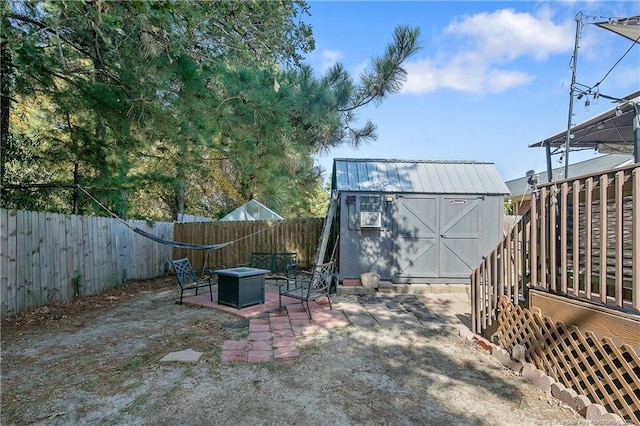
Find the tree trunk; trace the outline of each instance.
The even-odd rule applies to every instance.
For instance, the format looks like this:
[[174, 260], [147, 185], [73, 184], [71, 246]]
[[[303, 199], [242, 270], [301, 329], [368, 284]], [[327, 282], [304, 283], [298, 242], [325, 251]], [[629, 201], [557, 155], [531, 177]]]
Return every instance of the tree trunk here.
[[177, 174], [176, 181], [174, 188], [175, 192], [175, 207], [176, 209], [175, 220], [177, 220], [180, 214], [184, 214], [185, 210], [185, 202], [186, 192], [185, 183], [186, 179], [183, 172], [179, 169]]
[[[73, 191], [73, 197], [72, 201], [73, 209], [73, 214], [78, 215], [79, 213], [79, 197], [78, 190], [77, 186], [76, 186]], [[76, 160], [74, 164], [73, 181], [75, 186], [79, 184], [79, 182], [78, 161]]]
[[6, 153], [9, 147], [10, 139], [9, 135], [10, 125], [9, 117], [10, 113], [11, 71], [10, 72], [11, 56], [7, 44], [7, 34], [10, 24], [7, 18], [3, 16], [1, 26], [2, 30], [0, 33], [0, 183], [4, 183], [5, 171], [5, 164], [7, 160]]
[[[107, 130], [101, 112], [98, 107], [95, 112], [95, 148], [97, 156], [97, 164], [104, 167], [103, 172], [106, 170], [106, 156], [107, 146], [106, 148]], [[96, 31], [93, 32], [94, 48], [94, 57], [92, 58], [94, 69], [94, 80], [97, 85], [103, 86], [107, 83], [104, 72], [105, 67], [101, 57], [99, 37]]]

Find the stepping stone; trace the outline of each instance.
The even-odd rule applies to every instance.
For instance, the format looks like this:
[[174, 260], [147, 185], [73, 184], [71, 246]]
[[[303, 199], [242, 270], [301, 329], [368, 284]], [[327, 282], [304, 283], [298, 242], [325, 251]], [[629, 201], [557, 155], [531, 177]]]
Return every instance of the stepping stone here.
[[385, 306], [389, 309], [395, 312], [402, 312], [406, 313], [407, 312], [405, 307], [398, 301], [393, 299], [391, 299], [385, 301]]
[[404, 310], [404, 309], [401, 303], [394, 297], [385, 297], [381, 299], [388, 308], [392, 310]]
[[401, 295], [397, 295], [397, 300], [399, 300], [402, 304], [407, 305], [415, 304], [417, 303], [421, 303], [417, 296], [412, 294], [399, 294]]
[[422, 323], [430, 323], [437, 322], [444, 323], [443, 319], [438, 316], [426, 308], [425, 307], [417, 308], [412, 307], [407, 310], [411, 313]]
[[379, 298], [377, 296], [373, 295], [358, 295], [358, 301], [362, 304], [364, 305], [377, 303], [379, 302]]
[[355, 303], [343, 303], [342, 306], [343, 311], [349, 320], [354, 324], [358, 326], [372, 326], [377, 324], [377, 323], [373, 316], [365, 310], [365, 308], [359, 304]]
[[247, 362], [252, 363], [261, 363], [268, 362], [272, 360], [274, 355], [272, 350], [265, 351], [257, 350], [250, 350], [247, 354]]
[[278, 348], [274, 349], [274, 351], [273, 355], [274, 359], [281, 359], [294, 358], [299, 356], [299, 354], [298, 350], [292, 347], [281, 347], [283, 348]]
[[375, 303], [367, 306], [368, 311], [375, 319], [381, 326], [386, 327], [391, 326], [400, 322], [397, 316], [392, 312], [382, 303]]
[[416, 318], [416, 316], [411, 313], [404, 311], [394, 312], [393, 313], [395, 316], [397, 323], [405, 326], [416, 327], [422, 327], [422, 323]]
[[398, 311], [404, 311], [402, 305], [395, 296], [383, 295], [374, 295], [368, 296], [359, 296], [358, 298], [359, 302], [366, 306], [366, 305], [371, 304], [382, 303], [386, 306], [391, 310]]
[[258, 324], [250, 323], [249, 326], [249, 332], [262, 332], [271, 331], [271, 328], [269, 324]]
[[402, 304], [406, 309], [409, 312], [415, 316], [421, 323], [444, 322], [443, 319], [434, 313], [426, 306], [422, 302], [417, 296], [413, 295], [400, 295], [399, 298]]
[[197, 362], [203, 354], [202, 352], [193, 351], [192, 349], [182, 350], [184, 351], [173, 352], [168, 354], [161, 359], [160, 362], [178, 361], [179, 362]]
[[248, 352], [243, 350], [223, 350], [221, 353], [221, 360], [224, 362], [247, 362], [248, 356]]

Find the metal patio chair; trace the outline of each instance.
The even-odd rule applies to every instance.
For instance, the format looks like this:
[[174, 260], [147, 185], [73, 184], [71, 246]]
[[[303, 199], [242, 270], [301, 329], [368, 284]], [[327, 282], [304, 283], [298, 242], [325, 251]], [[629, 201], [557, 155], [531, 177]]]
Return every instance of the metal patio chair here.
[[173, 266], [180, 289], [180, 299], [179, 304], [182, 304], [184, 290], [194, 290], [197, 296], [199, 288], [209, 287], [210, 295], [210, 299], [213, 303], [212, 285], [213, 286], [211, 274], [204, 280], [198, 280], [198, 279], [190, 263], [189, 258], [184, 258], [171, 261]]
[[279, 285], [279, 308], [282, 309], [282, 297], [284, 296], [300, 300], [302, 305], [306, 302], [309, 320], [312, 320], [312, 316], [309, 302], [324, 296], [328, 299], [330, 309], [332, 309], [330, 297], [330, 288], [334, 273], [334, 261], [315, 265], [312, 271], [311, 277], [307, 279], [299, 278], [288, 279], [283, 283]]

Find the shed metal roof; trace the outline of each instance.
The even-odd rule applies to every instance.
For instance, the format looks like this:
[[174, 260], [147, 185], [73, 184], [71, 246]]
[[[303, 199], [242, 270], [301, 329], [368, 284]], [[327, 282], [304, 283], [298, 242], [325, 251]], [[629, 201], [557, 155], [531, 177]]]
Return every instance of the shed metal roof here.
[[468, 161], [433, 161], [382, 159], [334, 159], [332, 182], [332, 189], [340, 191], [360, 191], [406, 193], [451, 194], [498, 194], [507, 195], [509, 191], [498, 172], [493, 163], [488, 163]]

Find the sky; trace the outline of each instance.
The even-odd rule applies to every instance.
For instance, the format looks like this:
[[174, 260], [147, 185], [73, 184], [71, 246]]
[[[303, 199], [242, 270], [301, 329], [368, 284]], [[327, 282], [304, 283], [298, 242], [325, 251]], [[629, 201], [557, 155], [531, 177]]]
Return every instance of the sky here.
[[[623, 37], [594, 25], [611, 17], [628, 17], [640, 15], [640, 2], [636, 1], [320, 1], [308, 1], [311, 15], [303, 20], [312, 26], [317, 49], [307, 54], [305, 60], [319, 76], [338, 61], [355, 77], [370, 65], [372, 57], [381, 55], [392, 40], [393, 30], [401, 24], [421, 28], [420, 51], [404, 63], [407, 78], [400, 93], [392, 95], [377, 106], [366, 106], [358, 114], [361, 125], [369, 118], [377, 127], [377, 140], [364, 144], [355, 150], [345, 144], [315, 158], [325, 172], [325, 180], [330, 178], [334, 158], [354, 158], [420, 160], [462, 160], [494, 163], [504, 181], [523, 177], [528, 170], [546, 171], [546, 149], [527, 147], [568, 128], [573, 53], [576, 39], [576, 16], [581, 12], [583, 24], [579, 33], [576, 73], [576, 87], [591, 87], [599, 82], [599, 93], [620, 98], [640, 89], [640, 46]], [[590, 106], [575, 97], [571, 122], [573, 126], [616, 106], [605, 98], [589, 99]], [[596, 151], [570, 152], [569, 164], [597, 157]], [[554, 155], [553, 168], [564, 166], [560, 155]]]

